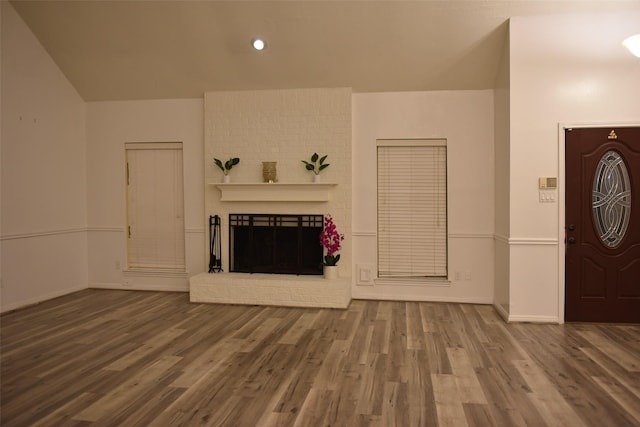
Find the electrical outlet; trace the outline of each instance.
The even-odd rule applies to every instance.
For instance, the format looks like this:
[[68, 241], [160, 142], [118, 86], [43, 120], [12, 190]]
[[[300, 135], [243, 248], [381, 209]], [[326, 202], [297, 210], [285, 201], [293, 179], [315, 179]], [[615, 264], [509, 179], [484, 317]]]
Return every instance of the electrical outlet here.
[[373, 265], [358, 265], [356, 268], [358, 273], [358, 277], [357, 284], [360, 285], [374, 285], [373, 278]]
[[121, 270], [121, 264], [119, 260], [115, 260], [114, 263], [114, 269], [117, 270]]

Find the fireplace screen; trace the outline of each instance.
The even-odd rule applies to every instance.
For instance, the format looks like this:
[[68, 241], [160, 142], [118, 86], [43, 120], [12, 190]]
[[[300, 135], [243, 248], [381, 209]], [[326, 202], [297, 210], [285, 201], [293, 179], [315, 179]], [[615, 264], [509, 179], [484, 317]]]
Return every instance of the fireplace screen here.
[[318, 239], [323, 227], [323, 215], [285, 215], [263, 214], [229, 214], [229, 224], [230, 272], [312, 275], [322, 275], [323, 249]]

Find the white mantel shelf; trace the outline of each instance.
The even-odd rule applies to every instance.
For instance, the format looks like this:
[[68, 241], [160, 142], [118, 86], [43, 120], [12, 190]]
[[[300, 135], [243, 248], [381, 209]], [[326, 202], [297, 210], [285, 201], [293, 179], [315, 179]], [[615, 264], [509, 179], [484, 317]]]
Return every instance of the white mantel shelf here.
[[226, 202], [252, 201], [253, 202], [326, 202], [330, 200], [331, 190], [338, 184], [332, 183], [212, 183], [208, 185], [215, 185], [221, 192], [221, 201]]

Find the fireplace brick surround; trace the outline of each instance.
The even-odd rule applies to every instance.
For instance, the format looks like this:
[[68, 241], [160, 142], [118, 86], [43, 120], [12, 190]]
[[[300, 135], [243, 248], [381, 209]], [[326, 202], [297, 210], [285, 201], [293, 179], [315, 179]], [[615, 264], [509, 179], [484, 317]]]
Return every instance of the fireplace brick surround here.
[[203, 274], [192, 277], [190, 285], [190, 302], [211, 302], [227, 304], [268, 305], [279, 306], [302, 307], [347, 308], [351, 300], [350, 278], [341, 278], [334, 280], [326, 280], [321, 276], [305, 276], [262, 274], [230, 273], [218, 273], [214, 274]]
[[[205, 94], [205, 139], [204, 143], [205, 181], [205, 209], [203, 221], [208, 226], [208, 216], [218, 214], [222, 219], [221, 233], [223, 273], [204, 273], [190, 277], [190, 298], [192, 302], [286, 306], [347, 308], [351, 299], [351, 91], [347, 88], [318, 89], [212, 92]], [[332, 214], [339, 231], [346, 236], [341, 250], [340, 277], [335, 280], [327, 280], [320, 276], [229, 273], [228, 219], [230, 213], [245, 212], [272, 214]], [[315, 152], [328, 155], [327, 161], [332, 165], [323, 171], [321, 177], [327, 197], [300, 197], [300, 184], [310, 184], [313, 176], [300, 161], [308, 158]], [[213, 157], [221, 159], [239, 157], [242, 161], [230, 171], [232, 184], [220, 185], [222, 178], [221, 173], [213, 164]], [[221, 200], [222, 190], [234, 184], [251, 185], [254, 195], [240, 200]], [[276, 161], [278, 182], [274, 184], [262, 184], [262, 161]], [[204, 249], [208, 262], [209, 250], [208, 245]]]

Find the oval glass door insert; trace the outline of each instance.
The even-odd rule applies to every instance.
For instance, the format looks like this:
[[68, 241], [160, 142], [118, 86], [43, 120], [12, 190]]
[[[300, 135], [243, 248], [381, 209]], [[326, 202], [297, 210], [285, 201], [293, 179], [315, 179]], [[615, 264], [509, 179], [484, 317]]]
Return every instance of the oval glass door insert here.
[[600, 239], [604, 245], [610, 248], [614, 248], [619, 245], [623, 238], [629, 224], [631, 209], [631, 192], [629, 175], [624, 160], [617, 151], [610, 150], [603, 155], [597, 166], [593, 183], [592, 200], [592, 209], [595, 225]]

